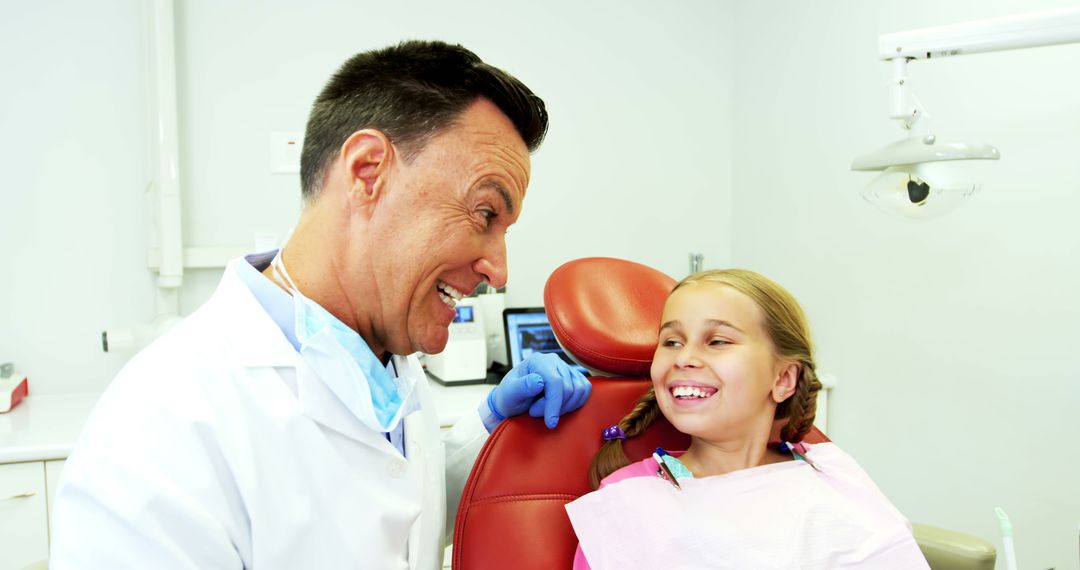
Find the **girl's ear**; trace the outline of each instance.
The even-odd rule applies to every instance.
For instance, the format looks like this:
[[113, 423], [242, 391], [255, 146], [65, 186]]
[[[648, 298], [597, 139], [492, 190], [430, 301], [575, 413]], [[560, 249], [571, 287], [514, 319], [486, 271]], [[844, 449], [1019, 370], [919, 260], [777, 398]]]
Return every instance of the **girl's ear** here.
[[796, 362], [793, 362], [780, 365], [773, 383], [772, 394], [774, 399], [778, 404], [784, 401], [793, 395], [797, 386], [798, 379], [801, 368], [801, 364]]

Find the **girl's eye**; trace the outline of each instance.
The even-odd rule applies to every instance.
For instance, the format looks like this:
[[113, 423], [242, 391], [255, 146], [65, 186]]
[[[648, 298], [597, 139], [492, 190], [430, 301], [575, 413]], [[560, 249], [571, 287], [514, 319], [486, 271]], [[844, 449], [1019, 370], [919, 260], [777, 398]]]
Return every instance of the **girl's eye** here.
[[665, 347], [679, 347], [683, 345], [680, 341], [673, 339], [668, 339], [661, 342], [661, 345]]
[[721, 338], [714, 338], [709, 341], [709, 346], [721, 346], [726, 345], [731, 343], [725, 339]]

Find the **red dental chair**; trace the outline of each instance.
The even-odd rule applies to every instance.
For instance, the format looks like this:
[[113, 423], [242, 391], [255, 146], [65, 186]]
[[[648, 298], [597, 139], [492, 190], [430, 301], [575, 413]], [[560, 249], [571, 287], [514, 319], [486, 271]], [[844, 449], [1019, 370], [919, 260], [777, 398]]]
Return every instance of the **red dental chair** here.
[[[601, 430], [618, 422], [649, 387], [649, 371], [664, 302], [676, 281], [656, 270], [629, 261], [607, 258], [586, 258], [569, 262], [555, 270], [546, 283], [543, 301], [554, 332], [562, 347], [585, 367], [610, 377], [592, 376], [592, 394], [584, 407], [561, 418], [556, 430], [548, 430], [541, 421], [525, 416], [505, 420], [489, 437], [474, 466], [460, 502], [454, 534], [452, 567], [456, 570], [550, 570], [571, 567], [577, 540], [563, 506], [590, 491], [587, 474], [592, 458], [602, 443]], [[690, 440], [660, 417], [645, 434], [625, 441], [625, 450], [632, 461], [647, 457], [656, 446], [676, 450], [686, 449]], [[816, 428], [805, 439], [809, 442], [828, 441]]]

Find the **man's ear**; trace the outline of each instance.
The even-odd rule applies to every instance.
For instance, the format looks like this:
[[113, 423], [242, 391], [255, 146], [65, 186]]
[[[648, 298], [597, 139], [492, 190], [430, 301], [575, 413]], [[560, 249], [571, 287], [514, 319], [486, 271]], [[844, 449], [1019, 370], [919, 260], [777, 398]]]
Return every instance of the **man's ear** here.
[[371, 128], [354, 132], [341, 147], [341, 159], [344, 166], [350, 203], [359, 206], [372, 204], [380, 198], [390, 171], [389, 167], [394, 157], [394, 149], [389, 139], [383, 132]]

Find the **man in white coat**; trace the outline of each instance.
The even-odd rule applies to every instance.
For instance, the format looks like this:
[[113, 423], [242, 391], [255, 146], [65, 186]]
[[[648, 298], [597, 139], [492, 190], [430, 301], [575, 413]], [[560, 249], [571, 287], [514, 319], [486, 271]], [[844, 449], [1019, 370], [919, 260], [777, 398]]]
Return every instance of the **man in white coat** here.
[[499, 288], [507, 281], [504, 234], [520, 215], [530, 174], [530, 153], [538, 147], [548, 127], [544, 103], [519, 81], [460, 47], [437, 42], [409, 42], [351, 57], [330, 80], [313, 104], [300, 166], [304, 208], [294, 232], [282, 249], [232, 261], [212, 299], [132, 359], [103, 394], [66, 466], [53, 509], [52, 568], [259, 569], [314, 568], [437, 569], [467, 474], [487, 434], [506, 416], [528, 412], [555, 428], [559, 415], [580, 407], [589, 395], [588, 381], [552, 355], [532, 358], [510, 372], [480, 405], [442, 438], [415, 352], [438, 353], [445, 347], [456, 301], [484, 281]]

